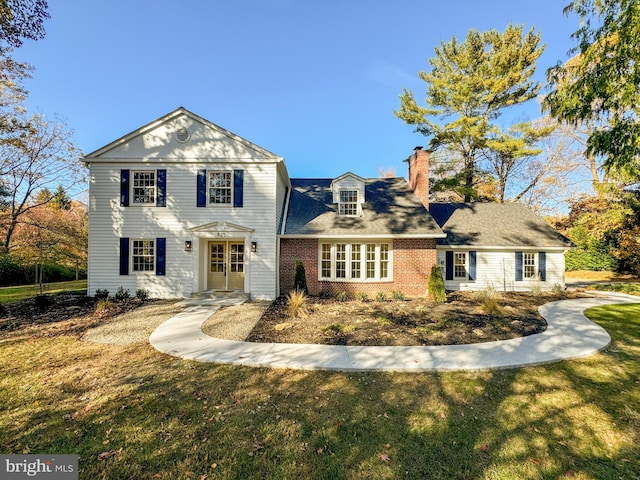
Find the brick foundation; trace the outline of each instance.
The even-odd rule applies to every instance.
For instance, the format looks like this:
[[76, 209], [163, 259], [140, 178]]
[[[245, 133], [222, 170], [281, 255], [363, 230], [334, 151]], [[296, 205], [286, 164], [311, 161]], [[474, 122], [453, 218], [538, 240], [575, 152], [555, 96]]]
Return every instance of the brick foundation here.
[[292, 289], [295, 270], [295, 260], [300, 259], [304, 265], [308, 289], [311, 295], [318, 295], [322, 292], [333, 295], [344, 290], [351, 298], [358, 292], [364, 292], [371, 298], [375, 297], [376, 293], [382, 291], [389, 295], [394, 291], [398, 291], [407, 296], [423, 295], [426, 293], [429, 274], [432, 266], [436, 263], [436, 244], [434, 239], [394, 239], [391, 243], [393, 250], [393, 282], [335, 282], [318, 280], [318, 239], [298, 239], [282, 238], [280, 242], [280, 294], [286, 294]]

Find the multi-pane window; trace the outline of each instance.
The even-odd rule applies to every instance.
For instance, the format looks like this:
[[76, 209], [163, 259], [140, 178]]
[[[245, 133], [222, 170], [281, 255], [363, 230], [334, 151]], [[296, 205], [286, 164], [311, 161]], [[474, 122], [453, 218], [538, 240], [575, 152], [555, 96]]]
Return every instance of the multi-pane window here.
[[232, 180], [232, 172], [226, 172], [209, 172], [209, 183], [208, 187], [209, 197], [209, 203], [211, 204], [224, 205], [231, 204], [232, 200], [232, 189], [233, 185]]
[[366, 244], [354, 243], [322, 243], [320, 247], [319, 262], [320, 279], [332, 279], [346, 281], [378, 281], [391, 279], [391, 246], [387, 243], [370, 243]]
[[331, 278], [331, 244], [322, 244], [321, 253], [321, 277], [326, 278]]
[[347, 271], [346, 267], [347, 265], [346, 258], [346, 252], [347, 244], [336, 244], [335, 249], [336, 250], [335, 257], [336, 258], [335, 277], [343, 279], [346, 278]]
[[132, 270], [135, 272], [153, 272], [155, 269], [155, 240], [133, 240], [132, 245]]
[[229, 267], [231, 272], [236, 273], [240, 273], [244, 271], [244, 244], [230, 244], [230, 258]]
[[526, 279], [535, 279], [537, 276], [536, 253], [523, 253], [523, 277]]
[[361, 244], [351, 244], [351, 279], [360, 279], [362, 270], [361, 265], [362, 254], [361, 249]]
[[380, 244], [380, 278], [384, 279], [389, 277], [389, 248], [388, 244]]
[[376, 244], [366, 244], [366, 279], [374, 279], [376, 276]]
[[156, 200], [156, 171], [134, 171], [133, 174], [132, 190], [133, 198], [133, 204], [155, 204]]
[[358, 190], [340, 190], [339, 195], [339, 216], [358, 216]]
[[454, 278], [467, 278], [467, 253], [459, 253], [455, 252], [454, 255]]

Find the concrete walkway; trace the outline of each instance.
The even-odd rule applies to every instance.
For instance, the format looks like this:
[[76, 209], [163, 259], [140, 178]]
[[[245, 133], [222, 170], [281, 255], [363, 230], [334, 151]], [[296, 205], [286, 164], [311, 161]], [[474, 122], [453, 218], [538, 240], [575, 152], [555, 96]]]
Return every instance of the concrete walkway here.
[[588, 320], [582, 313], [588, 308], [607, 304], [640, 303], [640, 298], [621, 294], [613, 294], [609, 296], [553, 302], [540, 307], [539, 311], [548, 323], [548, 328], [542, 333], [509, 340], [463, 345], [439, 346], [346, 346], [239, 342], [212, 338], [202, 333], [201, 326], [220, 306], [243, 302], [240, 300], [208, 300], [206, 305], [194, 305], [160, 325], [150, 336], [150, 343], [161, 352], [194, 361], [225, 363], [245, 366], [350, 371], [438, 371], [499, 369], [542, 364], [588, 356], [607, 347], [612, 339], [603, 328]]

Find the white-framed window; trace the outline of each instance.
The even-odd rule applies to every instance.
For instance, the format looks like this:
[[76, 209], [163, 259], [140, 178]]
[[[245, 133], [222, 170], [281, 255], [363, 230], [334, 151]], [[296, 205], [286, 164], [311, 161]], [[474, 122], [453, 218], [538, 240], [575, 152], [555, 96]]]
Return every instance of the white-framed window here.
[[358, 216], [358, 190], [348, 190], [344, 189], [339, 191], [339, 216]]
[[364, 243], [354, 242], [321, 242], [319, 250], [319, 276], [321, 280], [352, 281], [392, 281], [392, 251], [391, 244], [387, 242]]
[[141, 240], [132, 240], [131, 257], [132, 272], [155, 272], [155, 254], [156, 256], [155, 240], [143, 239]]
[[538, 257], [537, 253], [523, 253], [523, 279], [537, 279], [538, 275]]
[[232, 204], [233, 180], [233, 176], [231, 171], [212, 171], [208, 173], [208, 199], [210, 205], [228, 205]]
[[133, 171], [132, 188], [132, 203], [140, 205], [155, 204], [156, 202], [156, 172], [153, 170], [146, 170], [144, 171]]
[[454, 269], [453, 271], [454, 275], [454, 279], [466, 279], [468, 275], [467, 274], [468, 271], [467, 266], [467, 252], [454, 252]]

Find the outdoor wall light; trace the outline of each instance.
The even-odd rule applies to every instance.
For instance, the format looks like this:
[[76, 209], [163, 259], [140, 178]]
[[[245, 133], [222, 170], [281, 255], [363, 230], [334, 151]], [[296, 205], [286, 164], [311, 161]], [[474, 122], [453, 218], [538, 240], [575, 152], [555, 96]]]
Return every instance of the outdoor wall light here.
[[253, 253], [257, 253], [257, 242], [251, 242], [251, 252]]
[[191, 252], [192, 250], [192, 241], [188, 240], [186, 242], [185, 240], [184, 248], [186, 252]]

